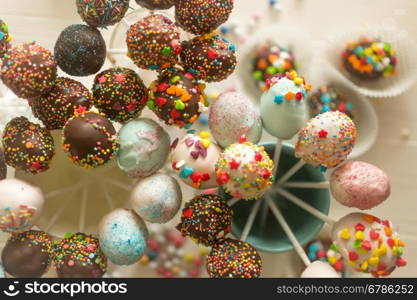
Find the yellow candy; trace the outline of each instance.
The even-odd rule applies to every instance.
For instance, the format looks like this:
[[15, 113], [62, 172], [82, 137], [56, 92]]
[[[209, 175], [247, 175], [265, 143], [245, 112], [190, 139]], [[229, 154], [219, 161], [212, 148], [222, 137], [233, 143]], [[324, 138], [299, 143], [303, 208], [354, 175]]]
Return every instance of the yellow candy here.
[[396, 256], [397, 254], [397, 246], [395, 246], [392, 248], [392, 252], [393, 256]]
[[351, 235], [349, 230], [350, 229], [346, 228], [344, 229], [340, 232], [340, 236], [341, 238], [346, 240], [350, 239]]
[[371, 257], [369, 260], [369, 264], [370, 264], [374, 266], [378, 265], [379, 261], [379, 257]]
[[294, 83], [297, 85], [301, 85], [303, 83], [303, 79], [299, 77], [297, 77], [294, 79]]
[[189, 253], [188, 253], [183, 256], [183, 260], [187, 263], [192, 263], [194, 261], [194, 257], [193, 254]]
[[364, 272], [365, 271], [368, 269], [368, 262], [366, 261], [361, 264], [361, 268]]
[[382, 255], [383, 255], [387, 253], [387, 247], [384, 243], [384, 245], [381, 245], [379, 249], [381, 254]]
[[337, 258], [335, 256], [332, 256], [328, 257], [328, 262], [332, 265], [333, 265], [337, 262]]
[[356, 264], [356, 262], [349, 260], [348, 261], [348, 262], [350, 265], [355, 266]]
[[208, 139], [201, 139], [201, 145], [202, 143], [203, 147], [208, 148], [211, 143], [212, 142]]
[[378, 249], [374, 249], [373, 254], [375, 256], [379, 257], [381, 254], [381, 250], [377, 248]]
[[203, 131], [200, 133], [200, 137], [204, 139], [205, 138], [209, 138], [210, 137], [210, 133], [206, 131]]
[[357, 231], [355, 234], [356, 239], [360, 240], [364, 240], [364, 235], [363, 231]]

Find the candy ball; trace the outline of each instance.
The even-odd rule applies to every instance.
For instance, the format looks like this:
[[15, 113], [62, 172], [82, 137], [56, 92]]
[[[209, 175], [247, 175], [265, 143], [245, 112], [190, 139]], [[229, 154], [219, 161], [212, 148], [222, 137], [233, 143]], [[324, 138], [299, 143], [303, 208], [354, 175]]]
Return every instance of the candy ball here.
[[48, 130], [62, 129], [69, 118], [73, 117], [75, 110], [81, 107], [87, 110], [90, 109], [92, 102], [92, 98], [88, 89], [81, 83], [72, 79], [63, 77], [58, 77], [51, 89], [40, 97], [34, 99], [29, 103], [34, 114], [39, 119], [40, 119]]
[[108, 119], [102, 115], [92, 112], [84, 112], [69, 119], [63, 130], [62, 137], [63, 137], [62, 141], [64, 150], [67, 154], [69, 159], [74, 163], [85, 168], [96, 167], [102, 166], [111, 160], [119, 148], [119, 142], [116, 134], [116, 130]]
[[186, 203], [182, 211], [181, 220], [176, 228], [185, 236], [189, 236], [194, 242], [207, 246], [211, 246], [219, 239], [224, 237], [230, 232], [233, 212], [226, 202], [219, 195], [206, 195], [202, 194], [194, 197], [193, 199]]
[[99, 238], [101, 247], [103, 252], [112, 263], [119, 265], [130, 265], [139, 261], [146, 249], [148, 237], [148, 231], [145, 224], [139, 216], [131, 210], [123, 209], [116, 209], [104, 216], [99, 225]]
[[277, 74], [283, 74], [297, 69], [297, 63], [291, 51], [286, 47], [282, 47], [270, 42], [268, 42], [259, 46], [254, 49], [251, 55], [252, 71], [252, 76], [254, 79], [258, 88], [263, 91], [264, 91], [267, 81]]
[[141, 78], [131, 69], [120, 67], [114, 67], [98, 74], [95, 78], [94, 84], [92, 89], [94, 104], [100, 112], [105, 114], [110, 119], [119, 122], [123, 122], [139, 116], [147, 101], [147, 90]]
[[257, 250], [248, 243], [228, 238], [219, 241], [213, 246], [210, 253], [207, 258], [206, 266], [209, 277], [214, 278], [259, 278], [262, 271], [262, 263], [261, 258]]
[[338, 91], [335, 87], [329, 86], [322, 86], [309, 97], [308, 101], [310, 112], [310, 116], [313, 117], [317, 116], [318, 114], [330, 111], [338, 111], [342, 112], [346, 114], [353, 120], [354, 116], [354, 112], [352, 103], [348, 101], [345, 96]]
[[201, 132], [200, 135], [188, 134], [184, 136], [181, 140], [176, 139], [171, 146], [172, 150], [171, 154], [172, 168], [178, 173], [180, 178], [187, 184], [195, 188], [202, 189], [212, 188], [217, 186], [216, 179], [215, 164], [219, 156], [222, 151], [220, 147], [210, 141], [210, 134], [207, 132]]
[[6, 178], [7, 176], [7, 165], [6, 165], [4, 153], [2, 148], [0, 146], [0, 180], [2, 180]]
[[11, 46], [11, 43], [12, 37], [9, 33], [7, 24], [2, 20], [0, 18], [0, 59], [1, 59]]
[[223, 39], [217, 36], [205, 37], [207, 36], [198, 36], [189, 41], [182, 42], [182, 47], [183, 49], [180, 55], [182, 64], [186, 70], [195, 75], [197, 79], [207, 82], [213, 82], [225, 80], [233, 72], [237, 63], [237, 58], [234, 45]]
[[279, 74], [268, 81], [266, 89], [261, 98], [260, 112], [263, 125], [268, 133], [277, 138], [285, 140], [290, 139], [304, 126], [308, 118], [308, 114], [306, 101], [307, 93], [310, 89], [310, 85], [305, 82], [304, 78], [300, 77], [293, 71], [284, 75]]
[[376, 40], [370, 40], [365, 38], [358, 41], [355, 41], [347, 44], [346, 48], [342, 53], [343, 67], [351, 74], [361, 79], [372, 80], [384, 77], [389, 77], [396, 74], [396, 66], [398, 62], [395, 52], [392, 48], [390, 43]]
[[37, 124], [32, 123], [24, 117], [17, 117], [7, 123], [3, 135], [3, 144], [6, 163], [17, 170], [25, 171], [33, 174], [37, 174], [48, 170], [52, 159], [55, 153], [54, 141], [49, 131]]
[[209, 120], [209, 127], [212, 134], [218, 144], [224, 148], [239, 141], [242, 136], [248, 141], [257, 144], [261, 138], [262, 134], [262, 122], [258, 108], [245, 96], [237, 92], [224, 92], [210, 105]]
[[227, 21], [233, 8], [233, 0], [179, 0], [175, 2], [175, 14], [176, 20], [183, 29], [196, 35], [201, 35], [210, 33]]
[[165, 223], [171, 220], [177, 213], [180, 208], [182, 199], [182, 194], [181, 189], [177, 181], [173, 177], [161, 173], [157, 173], [141, 180], [137, 183], [131, 192], [130, 197], [130, 202], [134, 211], [144, 220], [153, 223]]
[[406, 261], [402, 258], [404, 243], [400, 240], [398, 234], [389, 220], [382, 220], [374, 216], [361, 213], [352, 213], [343, 217], [333, 226], [332, 233], [332, 240], [334, 241], [335, 249], [342, 254], [343, 258], [348, 262], [347, 266], [358, 272], [371, 273], [374, 277], [387, 276], [391, 274], [396, 267], [401, 267], [406, 265]]
[[106, 56], [106, 44], [100, 32], [96, 28], [85, 25], [77, 24], [75, 25], [71, 25], [64, 29], [59, 36], [56, 42], [54, 51], [56, 59], [60, 68], [67, 74], [75, 76], [86, 76], [94, 74], [98, 72], [104, 64]]
[[39, 188], [31, 185], [30, 184], [18, 179], [6, 179], [0, 181], [0, 229], [6, 232], [22, 232], [31, 229], [35, 224], [42, 212], [45, 200], [42, 192]]
[[167, 132], [156, 122], [150, 119], [144, 118], [130, 121], [123, 126], [119, 131], [120, 149], [117, 154], [117, 160], [119, 167], [131, 177], [145, 177], [154, 173], [163, 167], [168, 157], [170, 144], [170, 138]]
[[126, 13], [129, 7], [129, 0], [93, 0], [95, 1], [87, 0], [77, 0], [76, 3], [78, 13], [85, 22], [89, 25], [93, 27], [106, 27], [120, 22]]
[[350, 207], [355, 207], [363, 210], [366, 209], [370, 209], [378, 205], [387, 199], [390, 194], [390, 181], [388, 176], [384, 171], [373, 165], [368, 163], [357, 161], [352, 161], [345, 164], [336, 169], [332, 174], [330, 181], [330, 186], [333, 197], [341, 204]]
[[140, 20], [131, 26], [127, 34], [126, 41], [128, 49], [128, 55], [139, 68], [154, 70], [161, 70], [172, 66], [176, 64], [178, 59], [178, 55], [181, 50], [179, 33], [173, 22], [167, 17], [157, 14], [153, 14]]
[[53, 85], [57, 75], [57, 65], [50, 51], [34, 42], [30, 42], [14, 46], [4, 56], [2, 60], [1, 77], [4, 84], [15, 94], [20, 98], [29, 99], [37, 97], [48, 91]]
[[241, 142], [243, 143], [233, 144], [224, 150], [220, 156], [216, 164], [216, 170], [217, 182], [233, 197], [240, 199], [256, 199], [260, 198], [272, 183], [273, 179], [273, 163], [262, 146], [258, 146], [249, 142]]
[[337, 111], [323, 113], [308, 121], [306, 125], [300, 132], [298, 136], [298, 140], [295, 147], [295, 155], [298, 157], [315, 166], [321, 166], [325, 168], [333, 168], [345, 161], [355, 145], [357, 134], [356, 127], [352, 120], [345, 114]]
[[318, 260], [313, 262], [303, 271], [303, 272], [300, 277], [303, 278], [340, 278], [341, 276], [337, 273], [335, 269], [327, 263]]
[[67, 233], [63, 239], [55, 241], [53, 244], [53, 249], [54, 253], [53, 257], [54, 263], [54, 267], [59, 278], [101, 278], [107, 269], [107, 259], [100, 248], [100, 244], [98, 239], [92, 236], [81, 233], [71, 234], [73, 233]]
[[151, 83], [149, 94], [148, 107], [162, 120], [168, 125], [175, 125], [181, 128], [188, 128], [197, 120], [201, 113], [207, 110], [204, 92], [205, 86], [197, 82], [192, 74], [179, 68], [171, 68], [163, 71], [159, 76], [157, 81]]
[[6, 272], [14, 277], [21, 278], [38, 278], [48, 271], [51, 261], [51, 237], [43, 231], [30, 230], [11, 236], [7, 241], [4, 247], [1, 255], [3, 264]]
[[143, 7], [151, 10], [160, 9], [167, 9], [171, 8], [174, 4], [175, 0], [135, 0], [137, 4]]

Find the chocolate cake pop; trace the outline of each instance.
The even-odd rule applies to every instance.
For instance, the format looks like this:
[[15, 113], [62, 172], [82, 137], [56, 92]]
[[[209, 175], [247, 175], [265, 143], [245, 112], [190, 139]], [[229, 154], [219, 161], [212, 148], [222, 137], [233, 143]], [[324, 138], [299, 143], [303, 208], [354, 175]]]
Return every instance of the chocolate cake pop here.
[[249, 244], [245, 242], [227, 238], [219, 241], [214, 244], [209, 255], [207, 256], [206, 266], [209, 277], [214, 278], [256, 278], [260, 277], [262, 270], [262, 261], [256, 249]]
[[182, 45], [183, 49], [180, 55], [182, 64], [186, 70], [195, 75], [196, 79], [208, 82], [212, 82], [221, 81], [227, 78], [234, 70], [237, 63], [237, 59], [235, 51], [235, 46], [227, 41], [215, 35], [210, 37], [202, 36], [196, 37], [189, 41], [183, 42]]
[[347, 44], [346, 48], [342, 53], [342, 58], [344, 67], [349, 73], [358, 78], [371, 80], [383, 77], [389, 77], [396, 74], [396, 67], [398, 60], [393, 49], [392, 48], [390, 43], [365, 38], [358, 41], [352, 42]]
[[6, 178], [7, 176], [7, 166], [5, 160], [4, 152], [1, 146], [0, 147], [0, 180], [2, 180]]
[[54, 141], [49, 131], [37, 124], [31, 123], [26, 117], [18, 117], [11, 120], [6, 126], [3, 135], [3, 144], [6, 163], [18, 170], [29, 172], [33, 174], [37, 174], [48, 170], [52, 159], [55, 153]]
[[74, 116], [75, 110], [80, 109], [90, 109], [92, 102], [92, 97], [88, 89], [81, 83], [72, 79], [63, 77], [58, 77], [52, 87], [48, 92], [37, 98], [32, 99], [29, 104], [30, 104], [32, 111], [37, 118], [40, 119], [48, 130], [62, 129], [67, 121], [69, 119]]
[[52, 87], [57, 75], [57, 68], [56, 63], [50, 51], [34, 42], [30, 42], [14, 46], [6, 53], [3, 58], [1, 73], [1, 78], [4, 84], [14, 92], [18, 97], [26, 99], [37, 97], [48, 91]]
[[335, 87], [329, 86], [322, 86], [309, 97], [308, 102], [310, 110], [310, 116], [313, 117], [317, 116], [318, 114], [330, 111], [338, 111], [342, 112], [346, 114], [353, 120], [354, 114], [353, 107], [352, 103], [347, 100], [345, 96], [338, 91]]
[[161, 9], [167, 9], [171, 8], [174, 4], [175, 0], [135, 0], [137, 4], [143, 7], [152, 10]]
[[106, 44], [100, 32], [96, 28], [85, 25], [77, 24], [75, 25], [70, 25], [62, 31], [55, 45], [54, 54], [60, 68], [69, 75], [78, 76], [86, 76], [94, 74], [98, 72], [104, 64], [106, 56]]
[[178, 59], [178, 55], [181, 50], [180, 37], [178, 30], [172, 21], [167, 17], [157, 14], [152, 14], [140, 20], [131, 26], [127, 34], [126, 41], [128, 49], [128, 55], [139, 68], [154, 70], [158, 71], [172, 66], [176, 64]]
[[93, 236], [82, 233], [67, 233], [63, 239], [55, 241], [52, 246], [54, 253], [53, 257], [54, 267], [59, 278], [101, 278], [107, 269], [107, 259], [101, 250], [99, 240]]
[[7, 24], [2, 20], [0, 18], [0, 59], [1, 59], [11, 46], [11, 43], [12, 37], [9, 33]]
[[129, 0], [77, 0], [76, 3], [78, 13], [85, 22], [89, 25], [93, 27], [106, 27], [120, 22], [126, 13], [129, 7]]
[[113, 67], [98, 74], [95, 78], [94, 84], [92, 89], [94, 104], [100, 112], [104, 114], [110, 119], [114, 121], [123, 122], [136, 117], [139, 116], [147, 101], [147, 90], [141, 78], [131, 69], [120, 67]]
[[21, 278], [38, 278], [48, 271], [50, 266], [52, 253], [51, 243], [51, 237], [43, 231], [31, 230], [10, 236], [3, 249], [1, 257], [6, 272], [14, 277]]
[[119, 148], [119, 142], [116, 135], [116, 130], [108, 119], [104, 116], [100, 114], [92, 112], [83, 112], [76, 115], [67, 122], [63, 130], [63, 144], [64, 150], [68, 155], [69, 159], [78, 165], [87, 168], [102, 166], [112, 159]]
[[149, 89], [149, 96], [148, 107], [161, 119], [168, 125], [175, 125], [181, 128], [188, 128], [196, 121], [201, 113], [206, 111], [206, 101], [204, 93], [205, 86], [197, 82], [192, 74], [181, 69], [177, 68], [171, 68], [164, 71], [159, 75], [158, 80], [152, 83]]
[[182, 211], [181, 220], [176, 228], [185, 236], [189, 236], [194, 242], [207, 246], [213, 245], [218, 239], [222, 238], [230, 232], [233, 212], [224, 200], [219, 195], [206, 195], [202, 194], [194, 197], [193, 199], [186, 203]]
[[233, 8], [233, 0], [177, 0], [175, 3], [175, 14], [176, 20], [183, 29], [196, 35], [208, 34], [217, 28], [222, 24], [226, 22]]

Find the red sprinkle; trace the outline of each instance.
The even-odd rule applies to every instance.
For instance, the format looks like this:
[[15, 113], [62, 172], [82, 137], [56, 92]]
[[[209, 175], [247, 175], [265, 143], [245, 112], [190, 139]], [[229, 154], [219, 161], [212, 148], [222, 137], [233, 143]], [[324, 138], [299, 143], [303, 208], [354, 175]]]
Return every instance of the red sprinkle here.
[[193, 216], [193, 210], [189, 208], [185, 210], [184, 209], [183, 215], [184, 217], [189, 219], [190, 218]]

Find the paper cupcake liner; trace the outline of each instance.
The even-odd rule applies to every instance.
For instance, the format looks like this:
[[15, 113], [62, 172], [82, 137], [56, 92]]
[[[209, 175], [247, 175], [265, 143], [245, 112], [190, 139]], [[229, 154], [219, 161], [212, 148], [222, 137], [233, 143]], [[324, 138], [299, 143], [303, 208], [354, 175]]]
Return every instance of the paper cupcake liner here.
[[[324, 43], [322, 48], [316, 56], [324, 60], [344, 77], [351, 82], [354, 89], [363, 95], [370, 97], [387, 98], [399, 95], [406, 91], [415, 81], [417, 77], [417, 44], [409, 35], [406, 31], [390, 28], [377, 27], [368, 29], [359, 29], [347, 32], [341, 32], [328, 38]], [[396, 53], [398, 60], [396, 68], [397, 74], [389, 77], [372, 80], [362, 80], [347, 72], [342, 65], [342, 60], [341, 55], [347, 43], [358, 40], [365, 37], [391, 43], [392, 48]]]
[[255, 103], [259, 103], [262, 92], [257, 85], [252, 75], [253, 72], [251, 59], [254, 49], [269, 41], [283, 47], [288, 47], [292, 52], [298, 65], [297, 71], [301, 76], [308, 70], [310, 61], [312, 57], [312, 40], [310, 36], [305, 33], [302, 29], [291, 26], [274, 25], [265, 27], [253, 33], [250, 39], [243, 45], [238, 48], [238, 65], [235, 72], [237, 80], [237, 89], [252, 99]]
[[353, 120], [357, 128], [358, 136], [356, 144], [352, 152], [349, 156], [349, 159], [355, 159], [364, 154], [371, 149], [375, 142], [378, 135], [378, 119], [374, 108], [368, 99], [364, 95], [360, 94], [355, 86], [351, 82], [329, 65], [323, 65], [321, 60], [313, 60], [310, 66], [310, 70], [307, 72], [306, 77], [313, 87], [309, 96], [316, 92], [321, 86], [332, 86], [350, 102], [353, 106], [354, 116]]

